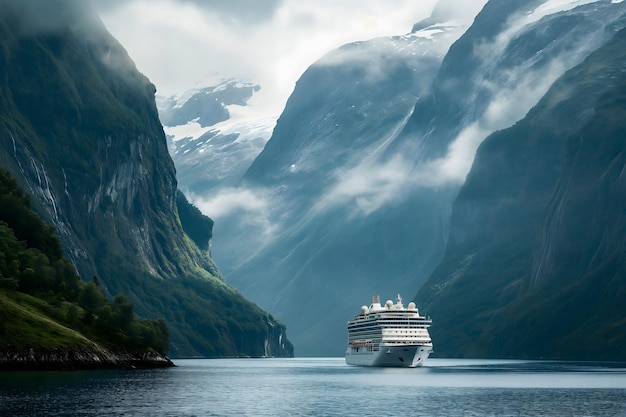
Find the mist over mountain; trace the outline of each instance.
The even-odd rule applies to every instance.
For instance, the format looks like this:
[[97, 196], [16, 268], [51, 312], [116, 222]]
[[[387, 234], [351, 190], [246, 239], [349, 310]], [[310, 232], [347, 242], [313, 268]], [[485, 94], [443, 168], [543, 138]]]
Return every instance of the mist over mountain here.
[[155, 88], [137, 69], [122, 46], [108, 33], [89, 3], [68, 0], [26, 1], [11, 0], [0, 3], [0, 165], [14, 176], [23, 189], [32, 196], [33, 208], [55, 228], [61, 240], [64, 252], [84, 280], [97, 279], [109, 296], [124, 294], [134, 303], [138, 314], [150, 318], [165, 318], [170, 326], [171, 356], [291, 356], [293, 352], [282, 324], [225, 283], [206, 249], [211, 237], [212, 222], [195, 210], [178, 194], [174, 167], [155, 105]]

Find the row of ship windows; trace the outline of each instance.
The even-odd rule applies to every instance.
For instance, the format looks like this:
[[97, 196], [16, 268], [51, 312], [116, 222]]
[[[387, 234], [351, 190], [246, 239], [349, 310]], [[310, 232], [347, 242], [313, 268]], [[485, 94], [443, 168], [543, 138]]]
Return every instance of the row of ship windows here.
[[[396, 329], [426, 329], [428, 326], [418, 325], [387, 325], [383, 328]], [[349, 325], [348, 328], [350, 331], [362, 329], [380, 329], [384, 326], [377, 325], [371, 326], [373, 325]]]
[[384, 331], [383, 329], [383, 334], [424, 334], [428, 333], [423, 329], [415, 330], [393, 330], [385, 329]]
[[380, 341], [383, 339], [379, 336], [381, 335], [361, 335], [358, 337], [349, 337], [349, 342], [356, 341], [368, 340], [375, 341]]
[[366, 340], [373, 341], [380, 341], [384, 339], [387, 340], [396, 340], [400, 338], [404, 338], [412, 340], [419, 340], [423, 339], [425, 340], [430, 339], [429, 335], [423, 335], [425, 334], [417, 335], [419, 334], [411, 335], [402, 334], [398, 335], [386, 335], [382, 337], [379, 335], [361, 334], [363, 335], [355, 335], [348, 338], [349, 342]]
[[379, 332], [359, 332], [357, 333], [351, 333], [349, 336], [350, 339], [360, 339], [368, 337], [371, 338], [375, 337], [379, 338], [383, 335]]
[[350, 336], [362, 335], [366, 334], [377, 335], [388, 335], [392, 334], [397, 335], [399, 334], [404, 335], [425, 335], [429, 333], [423, 329], [411, 330], [401, 329], [403, 330], [394, 330], [386, 329], [382, 331], [370, 330], [362, 329], [364, 330], [355, 330], [349, 332]]
[[359, 324], [364, 325], [387, 324], [418, 325], [430, 325], [432, 321], [428, 320], [408, 320], [404, 319], [390, 320], [384, 319], [386, 320], [357, 321], [350, 322], [350, 324], [355, 325]]

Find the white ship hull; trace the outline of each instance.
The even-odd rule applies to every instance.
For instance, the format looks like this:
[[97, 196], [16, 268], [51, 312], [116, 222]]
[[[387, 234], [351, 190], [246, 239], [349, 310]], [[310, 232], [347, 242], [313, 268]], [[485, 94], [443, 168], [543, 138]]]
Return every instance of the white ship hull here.
[[400, 346], [381, 346], [379, 351], [364, 351], [366, 350], [357, 351], [353, 348], [349, 348], [346, 352], [346, 363], [350, 365], [365, 366], [396, 367], [419, 367], [423, 365], [432, 351], [432, 346], [424, 345], [404, 345]]

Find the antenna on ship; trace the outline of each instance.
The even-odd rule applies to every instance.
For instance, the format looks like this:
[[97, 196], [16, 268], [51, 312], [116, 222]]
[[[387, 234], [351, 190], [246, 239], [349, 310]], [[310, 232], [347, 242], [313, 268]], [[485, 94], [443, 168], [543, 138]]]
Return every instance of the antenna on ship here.
[[402, 306], [402, 298], [399, 293], [398, 295], [397, 293], [397, 301], [400, 306]]

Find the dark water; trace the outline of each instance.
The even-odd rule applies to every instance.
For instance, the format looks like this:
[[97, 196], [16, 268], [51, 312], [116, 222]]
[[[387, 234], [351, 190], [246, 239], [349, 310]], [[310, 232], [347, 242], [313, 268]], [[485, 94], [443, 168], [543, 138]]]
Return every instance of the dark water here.
[[427, 367], [414, 369], [365, 368], [347, 366], [340, 358], [308, 359], [178, 360], [176, 368], [145, 371], [100, 371], [55, 373], [0, 373], [0, 415], [5, 416], [392, 416], [626, 416], [626, 364], [428, 359]]

